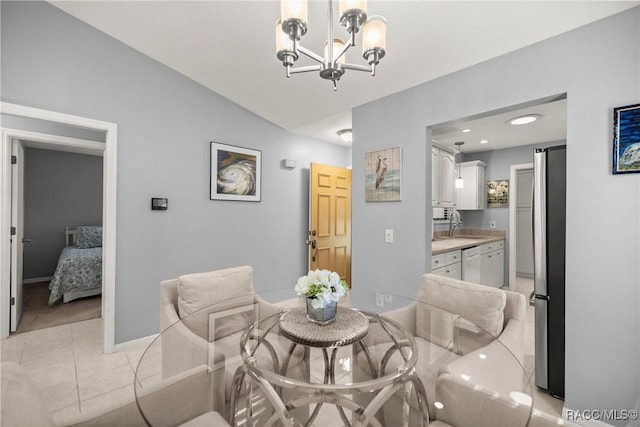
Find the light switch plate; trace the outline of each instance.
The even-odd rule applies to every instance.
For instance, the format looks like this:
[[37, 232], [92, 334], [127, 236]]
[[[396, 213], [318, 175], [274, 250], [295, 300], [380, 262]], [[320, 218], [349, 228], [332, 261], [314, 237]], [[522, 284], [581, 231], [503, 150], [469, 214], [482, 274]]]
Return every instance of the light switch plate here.
[[393, 243], [394, 236], [393, 229], [385, 229], [385, 242], [388, 243]]

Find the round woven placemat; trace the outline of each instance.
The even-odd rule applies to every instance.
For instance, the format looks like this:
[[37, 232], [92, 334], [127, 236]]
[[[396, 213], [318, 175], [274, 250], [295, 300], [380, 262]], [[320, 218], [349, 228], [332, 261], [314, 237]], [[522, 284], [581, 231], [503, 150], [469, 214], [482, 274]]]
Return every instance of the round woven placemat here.
[[338, 306], [336, 315], [333, 321], [327, 324], [323, 325], [312, 322], [307, 319], [306, 310], [304, 307], [296, 307], [285, 313], [280, 317], [279, 324], [282, 335], [299, 344], [307, 345], [315, 347], [336, 347], [348, 345], [358, 341], [367, 335], [369, 326], [369, 322], [365, 315], [358, 311], [348, 308]]

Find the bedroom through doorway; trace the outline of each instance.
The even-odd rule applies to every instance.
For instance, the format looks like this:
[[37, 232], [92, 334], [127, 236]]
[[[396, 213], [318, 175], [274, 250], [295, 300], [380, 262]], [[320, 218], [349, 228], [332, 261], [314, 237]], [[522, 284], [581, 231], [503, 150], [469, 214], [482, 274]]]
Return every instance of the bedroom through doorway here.
[[102, 191], [103, 171], [101, 153], [87, 154], [49, 149], [36, 145], [27, 140], [21, 140], [24, 147], [24, 222], [22, 316], [18, 321], [15, 334], [101, 317], [102, 271], [102, 256], [101, 239], [103, 203]]

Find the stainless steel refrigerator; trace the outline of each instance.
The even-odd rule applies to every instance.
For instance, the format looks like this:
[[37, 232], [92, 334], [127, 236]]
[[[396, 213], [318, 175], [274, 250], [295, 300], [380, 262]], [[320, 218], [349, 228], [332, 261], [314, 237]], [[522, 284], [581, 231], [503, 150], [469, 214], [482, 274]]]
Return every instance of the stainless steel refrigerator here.
[[565, 338], [565, 251], [566, 219], [566, 146], [558, 146], [542, 149], [536, 149], [534, 153], [533, 227], [534, 239], [535, 348], [535, 383], [538, 387], [549, 390], [550, 394], [559, 397], [564, 398]]

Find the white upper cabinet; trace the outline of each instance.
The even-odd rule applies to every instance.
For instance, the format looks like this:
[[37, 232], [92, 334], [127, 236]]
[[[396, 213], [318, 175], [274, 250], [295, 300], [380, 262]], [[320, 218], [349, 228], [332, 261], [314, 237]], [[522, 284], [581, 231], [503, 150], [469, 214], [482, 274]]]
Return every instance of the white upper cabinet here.
[[454, 206], [456, 201], [455, 184], [455, 157], [454, 153], [434, 146], [432, 148], [432, 205], [438, 207], [450, 207]]
[[464, 182], [464, 188], [460, 189], [456, 189], [457, 193], [457, 210], [481, 210], [485, 208], [485, 195], [484, 180], [486, 163], [479, 161], [471, 161], [460, 163], [460, 174]]

